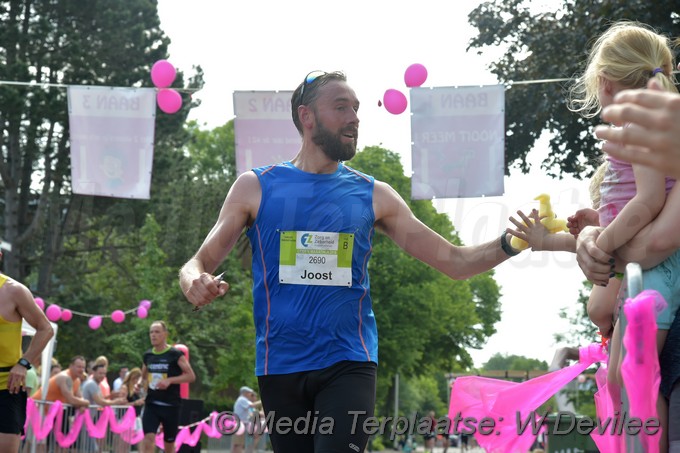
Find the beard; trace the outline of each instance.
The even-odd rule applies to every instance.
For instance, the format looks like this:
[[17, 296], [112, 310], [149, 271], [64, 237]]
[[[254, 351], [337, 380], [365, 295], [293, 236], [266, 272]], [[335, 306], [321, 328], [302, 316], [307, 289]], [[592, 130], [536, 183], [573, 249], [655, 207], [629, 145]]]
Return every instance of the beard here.
[[[312, 137], [313, 143], [320, 147], [329, 159], [336, 161], [347, 161], [352, 159], [356, 153], [356, 149], [358, 134], [358, 130], [353, 127], [342, 129], [339, 133], [335, 134], [323, 126], [322, 122], [318, 122], [316, 132]], [[350, 132], [355, 136], [351, 143], [342, 143], [342, 134], [345, 132]]]

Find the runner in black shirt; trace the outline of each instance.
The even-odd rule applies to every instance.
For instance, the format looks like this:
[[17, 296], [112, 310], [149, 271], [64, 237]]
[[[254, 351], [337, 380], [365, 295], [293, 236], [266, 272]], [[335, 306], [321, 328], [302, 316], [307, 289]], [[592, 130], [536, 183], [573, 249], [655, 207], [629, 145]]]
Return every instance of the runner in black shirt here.
[[143, 453], [153, 453], [155, 449], [155, 436], [159, 426], [163, 425], [165, 452], [175, 453], [175, 440], [178, 429], [180, 405], [180, 383], [189, 383], [195, 381], [195, 375], [189, 363], [183, 353], [167, 344], [167, 325], [162, 321], [155, 321], [151, 324], [149, 332], [152, 348], [144, 353], [142, 375], [147, 394], [142, 418], [144, 437], [142, 448]]

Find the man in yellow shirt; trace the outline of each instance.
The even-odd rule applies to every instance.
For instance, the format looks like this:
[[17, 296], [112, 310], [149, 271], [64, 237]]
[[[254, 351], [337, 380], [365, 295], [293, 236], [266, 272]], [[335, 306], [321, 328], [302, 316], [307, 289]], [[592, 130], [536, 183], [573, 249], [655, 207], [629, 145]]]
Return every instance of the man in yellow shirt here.
[[[49, 321], [35, 302], [31, 292], [22, 284], [0, 273], [0, 452], [18, 452], [20, 444], [20, 437], [23, 433], [26, 415], [26, 404], [27, 396], [25, 386], [26, 374], [32, 363], [38, 363], [42, 351], [54, 333]], [[21, 328], [23, 318], [37, 331], [25, 353], [22, 357], [21, 343], [22, 335]], [[0, 263], [3, 257], [0, 250]]]

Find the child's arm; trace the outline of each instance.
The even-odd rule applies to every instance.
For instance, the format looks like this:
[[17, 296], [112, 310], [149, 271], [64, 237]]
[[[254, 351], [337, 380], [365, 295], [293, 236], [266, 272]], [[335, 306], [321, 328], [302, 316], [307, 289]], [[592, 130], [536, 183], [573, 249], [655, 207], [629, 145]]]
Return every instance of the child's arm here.
[[516, 211], [523, 223], [510, 216], [510, 220], [517, 228], [516, 230], [508, 229], [507, 231], [514, 236], [527, 242], [533, 251], [566, 251], [575, 253], [576, 247], [576, 238], [570, 234], [562, 233], [551, 234], [540, 221], [538, 211], [534, 209], [528, 217], [521, 211]]
[[665, 177], [663, 173], [645, 166], [633, 165], [636, 184], [636, 195], [630, 200], [616, 217], [602, 232], [596, 240], [597, 247], [606, 252], [611, 253], [628, 242], [644, 227], [652, 221], [661, 211], [665, 202]]
[[648, 269], [657, 265], [674, 253], [680, 246], [680, 235], [677, 234], [680, 223], [680, 184], [676, 184], [667, 196], [666, 201], [662, 210], [652, 223], [643, 228], [635, 237], [624, 246], [617, 249], [616, 253], [622, 262], [638, 262], [644, 269]]
[[576, 238], [582, 230], [587, 226], [599, 226], [599, 215], [596, 210], [589, 208], [585, 208], [577, 211], [571, 216], [567, 217], [567, 227], [570, 233]]

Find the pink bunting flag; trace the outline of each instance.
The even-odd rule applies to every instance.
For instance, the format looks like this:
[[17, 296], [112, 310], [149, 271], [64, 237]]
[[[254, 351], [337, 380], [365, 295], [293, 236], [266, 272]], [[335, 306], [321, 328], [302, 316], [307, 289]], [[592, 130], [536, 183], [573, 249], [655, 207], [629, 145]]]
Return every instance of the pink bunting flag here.
[[[544, 426], [545, 414], [537, 414], [536, 409], [591, 365], [606, 359], [606, 355], [600, 344], [593, 344], [579, 349], [579, 363], [520, 383], [473, 376], [459, 378], [454, 382], [451, 395], [449, 414], [453, 431], [470, 431], [469, 427], [474, 427], [474, 435], [479, 445], [488, 452], [501, 453], [511, 453], [527, 451]], [[482, 432], [483, 425], [489, 428]]]
[[595, 392], [594, 397], [597, 417], [602, 427], [594, 430], [590, 434], [599, 451], [614, 453], [625, 452], [625, 437], [615, 434], [615, 427], [612, 426], [617, 419], [617, 415], [622, 413], [620, 390], [619, 386], [613, 382], [608, 382], [607, 377], [608, 371], [606, 366], [602, 366], [595, 372], [595, 378], [598, 390]]
[[209, 426], [204, 427], [204, 431], [207, 436], [213, 438], [219, 438], [223, 435], [217, 427], [217, 422], [219, 413], [214, 411], [209, 415], [210, 422]]

